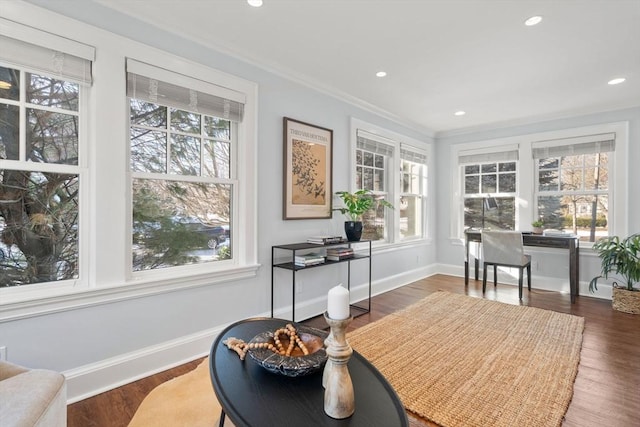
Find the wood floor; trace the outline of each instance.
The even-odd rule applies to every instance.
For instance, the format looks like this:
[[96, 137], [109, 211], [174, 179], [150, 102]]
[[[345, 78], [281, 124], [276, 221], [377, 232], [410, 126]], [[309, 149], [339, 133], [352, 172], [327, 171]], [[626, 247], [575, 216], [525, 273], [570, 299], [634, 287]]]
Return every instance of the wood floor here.
[[[610, 302], [582, 296], [572, 306], [568, 295], [548, 291], [534, 290], [528, 293], [525, 288], [523, 304], [581, 316], [586, 320], [579, 370], [574, 387], [574, 394], [563, 424], [566, 427], [627, 427], [640, 426], [640, 316], [621, 313], [613, 310]], [[198, 365], [200, 359], [68, 406], [68, 427], [126, 427], [145, 396], [159, 384], [190, 371]], [[465, 288], [462, 278], [442, 275], [436, 275], [373, 298], [371, 313], [355, 318], [350, 327], [350, 331], [407, 306], [438, 290], [460, 293], [475, 297], [482, 297], [481, 282], [472, 282]], [[518, 291], [516, 287], [499, 284], [496, 289], [489, 285], [485, 298], [518, 305]], [[434, 425], [409, 414], [410, 427], [420, 427]], [[318, 327], [325, 327], [323, 319], [315, 318], [303, 323]]]

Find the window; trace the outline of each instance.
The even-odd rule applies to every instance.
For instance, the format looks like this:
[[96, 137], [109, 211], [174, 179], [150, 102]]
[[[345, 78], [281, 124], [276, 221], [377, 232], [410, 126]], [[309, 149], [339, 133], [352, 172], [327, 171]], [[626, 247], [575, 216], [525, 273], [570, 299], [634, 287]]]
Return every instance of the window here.
[[502, 230], [515, 230], [516, 216], [517, 176], [517, 166], [518, 150], [507, 148], [497, 152], [495, 148], [487, 150], [474, 150], [460, 151], [458, 159], [462, 178], [463, 218], [464, 229], [473, 228], [482, 229], [486, 228]]
[[414, 148], [407, 146], [401, 146], [400, 155], [400, 185], [399, 218], [400, 222], [399, 231], [401, 239], [419, 238], [423, 236], [424, 222], [424, 214], [426, 207], [426, 191], [427, 187], [426, 166], [427, 161], [426, 154], [422, 153]]
[[[406, 138], [354, 119], [356, 140], [355, 149], [355, 186], [357, 191], [362, 189], [371, 191], [375, 198], [387, 200], [394, 206], [393, 210], [378, 205], [363, 216], [363, 238], [375, 241], [398, 242], [425, 238], [426, 231], [427, 151], [417, 147], [417, 142], [411, 145], [398, 141]], [[370, 132], [364, 128], [373, 130], [377, 133]]]
[[[358, 190], [362, 189], [371, 191], [377, 199], [391, 200], [388, 187], [389, 177], [394, 150], [393, 146], [376, 140], [373, 136], [368, 136], [364, 131], [358, 131], [356, 154], [356, 186]], [[379, 205], [374, 209], [370, 210], [367, 214], [363, 215], [363, 230], [362, 239], [379, 240], [385, 239], [386, 221], [386, 207]]]
[[216, 262], [232, 259], [235, 226], [233, 201], [237, 198], [236, 162], [238, 125], [243, 115], [242, 97], [213, 85], [128, 59], [127, 64], [127, 93], [130, 104], [130, 163], [132, 182], [132, 271], [152, 270], [169, 267]]
[[536, 195], [537, 217], [543, 221], [545, 228], [557, 229], [579, 235], [581, 240], [593, 242], [602, 237], [609, 235], [609, 217], [610, 207], [613, 203], [612, 187], [609, 182], [609, 171], [612, 167], [613, 158], [610, 154], [615, 150], [615, 134], [601, 134], [533, 143], [532, 151], [536, 169]]
[[[75, 280], [80, 276], [79, 228], [79, 215], [81, 202], [80, 189], [85, 181], [83, 154], [84, 147], [86, 91], [91, 84], [91, 70], [92, 48], [65, 40], [62, 44], [74, 50], [73, 54], [53, 50], [21, 40], [0, 35], [0, 42], [3, 47], [0, 56], [0, 190], [2, 201], [0, 205], [0, 287], [11, 287], [39, 283]], [[47, 41], [61, 42], [55, 36], [47, 35]]]

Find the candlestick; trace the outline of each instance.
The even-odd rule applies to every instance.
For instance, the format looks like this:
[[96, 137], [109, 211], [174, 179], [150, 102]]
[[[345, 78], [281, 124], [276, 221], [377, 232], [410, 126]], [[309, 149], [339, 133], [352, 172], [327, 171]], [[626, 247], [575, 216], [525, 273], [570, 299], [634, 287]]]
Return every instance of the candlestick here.
[[328, 293], [328, 303], [327, 308], [328, 316], [333, 319], [345, 319], [350, 317], [349, 298], [349, 291], [342, 286], [338, 285], [330, 289]]
[[352, 381], [350, 376], [347, 364], [353, 352], [351, 347], [346, 340], [346, 328], [353, 318], [350, 316], [344, 319], [335, 319], [330, 317], [328, 312], [324, 312], [324, 316], [331, 329], [330, 334], [325, 341], [327, 347], [326, 350], [328, 357], [323, 374], [323, 386], [325, 387], [324, 400], [324, 410], [327, 415], [336, 419], [341, 419], [349, 417], [354, 413], [355, 407], [354, 393]]

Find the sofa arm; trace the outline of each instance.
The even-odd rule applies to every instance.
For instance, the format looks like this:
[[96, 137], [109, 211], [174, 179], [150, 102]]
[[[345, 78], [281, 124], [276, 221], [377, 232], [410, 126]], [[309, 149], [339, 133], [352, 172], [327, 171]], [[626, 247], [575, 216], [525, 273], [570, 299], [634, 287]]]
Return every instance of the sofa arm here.
[[0, 381], [0, 427], [66, 427], [67, 412], [66, 403], [66, 384], [65, 377], [61, 374], [53, 371], [37, 369], [30, 370], [13, 366], [2, 366], [3, 372], [10, 372], [14, 374]]

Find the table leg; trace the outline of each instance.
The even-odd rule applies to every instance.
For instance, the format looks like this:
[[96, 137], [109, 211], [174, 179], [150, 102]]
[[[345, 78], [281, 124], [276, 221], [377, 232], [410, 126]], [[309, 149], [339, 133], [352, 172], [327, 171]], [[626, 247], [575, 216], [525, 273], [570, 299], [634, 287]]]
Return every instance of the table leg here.
[[221, 413], [219, 421], [219, 427], [223, 427], [224, 425], [225, 419], [225, 415], [226, 415], [223, 409], [221, 409]]
[[464, 263], [464, 273], [465, 285], [468, 285], [469, 279], [469, 264], [467, 259]]
[[478, 281], [479, 279], [479, 261], [476, 257], [475, 259], [475, 280]]
[[570, 297], [571, 303], [575, 303], [576, 298], [579, 294], [579, 260], [578, 243], [574, 240], [570, 245], [570, 251], [569, 255], [570, 261]]

